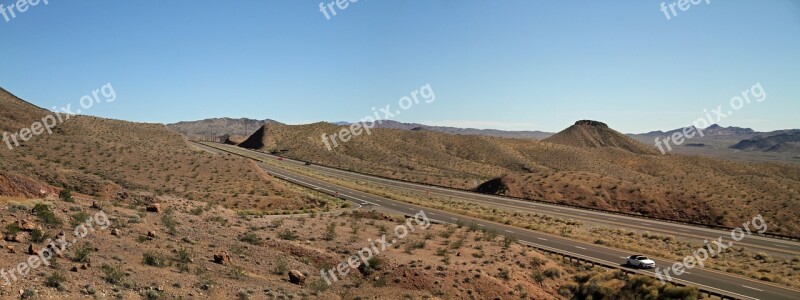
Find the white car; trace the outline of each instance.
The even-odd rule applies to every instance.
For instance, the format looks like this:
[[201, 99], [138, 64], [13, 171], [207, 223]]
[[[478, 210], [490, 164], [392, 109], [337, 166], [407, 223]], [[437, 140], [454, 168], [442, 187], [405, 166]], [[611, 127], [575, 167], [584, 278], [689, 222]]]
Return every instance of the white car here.
[[643, 269], [646, 268], [654, 268], [656, 263], [652, 260], [644, 256], [640, 255], [633, 255], [629, 257], [628, 257], [626, 262], [628, 266], [633, 266], [638, 267]]

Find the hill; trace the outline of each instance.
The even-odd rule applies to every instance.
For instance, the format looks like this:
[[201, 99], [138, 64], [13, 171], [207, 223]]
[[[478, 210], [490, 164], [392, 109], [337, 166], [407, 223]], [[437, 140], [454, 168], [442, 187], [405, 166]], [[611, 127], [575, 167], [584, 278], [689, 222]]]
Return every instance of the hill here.
[[259, 120], [244, 118], [235, 119], [231, 118], [213, 118], [195, 121], [185, 121], [171, 124], [167, 124], [167, 128], [183, 135], [192, 140], [210, 140], [214, 139], [219, 142], [223, 142], [227, 136], [249, 136], [255, 130], [265, 124], [279, 124], [279, 122], [269, 119]]
[[680, 155], [651, 155], [652, 151], [645, 146], [620, 137], [619, 133], [599, 123], [578, 124], [553, 137], [557, 142], [465, 135], [456, 135], [426, 130], [373, 129], [370, 135], [355, 136], [328, 151], [321, 138], [338, 132], [345, 127], [327, 123], [300, 125], [267, 125], [251, 138], [252, 146], [292, 158], [380, 176], [466, 189], [476, 189], [486, 182], [481, 191], [511, 196], [636, 213], [653, 216], [729, 226], [735, 226], [748, 219], [755, 210], [774, 221], [775, 225], [769, 228], [778, 233], [790, 233], [800, 229], [800, 216], [793, 212], [800, 211], [800, 166], [769, 163], [748, 163]]
[[789, 152], [800, 153], [800, 130], [772, 135], [757, 136], [751, 139], [745, 139], [730, 147], [734, 149], [749, 151], [778, 152]]
[[[150, 199], [158, 195], [170, 195], [222, 204], [234, 209], [247, 210], [287, 210], [312, 208], [318, 204], [293, 186], [274, 181], [247, 160], [236, 158], [216, 159], [189, 146], [183, 137], [160, 124], [136, 123], [76, 115], [55, 126], [51, 135], [46, 132], [11, 150], [4, 146], [0, 148], [0, 196], [12, 197], [35, 198], [51, 195], [65, 188], [96, 199], [111, 201], [131, 197]], [[31, 104], [3, 90], [0, 95], [0, 131], [11, 133], [18, 132], [51, 113]]]
[[596, 121], [586, 120], [581, 120], [564, 130], [544, 140], [548, 142], [570, 146], [579, 147], [588, 147], [592, 148], [597, 147], [614, 148], [640, 154], [657, 154], [654, 148], [636, 141], [610, 128], [604, 123]]
[[[760, 142], [757, 141], [767, 137], [788, 134], [799, 131], [795, 129], [760, 132], [747, 128], [731, 126], [725, 127], [715, 124], [703, 129], [693, 128], [695, 132], [703, 132], [703, 136], [697, 135], [687, 140], [681, 145], [671, 145], [671, 153], [705, 156], [733, 160], [753, 162], [773, 162], [800, 163], [800, 151], [790, 143], [782, 146], [778, 146], [772, 151], [763, 151], [777, 145], [777, 137], [775, 142], [771, 142], [766, 139]], [[656, 138], [663, 140], [678, 132], [682, 132], [683, 128], [666, 131], [654, 131], [642, 134], [628, 134], [628, 136], [642, 143], [654, 146]], [[760, 143], [761, 148], [755, 145]]]
[[[248, 160], [228, 155], [214, 155], [188, 147], [186, 139], [159, 124], [144, 124], [73, 115], [66, 122], [57, 126], [53, 134], [41, 135], [12, 150], [0, 149], [0, 223], [4, 238], [0, 243], [0, 268], [10, 270], [47, 246], [47, 239], [78, 231], [82, 224], [91, 224], [91, 230], [64, 245], [63, 251], [47, 263], [29, 264], [30, 274], [9, 278], [11, 287], [0, 287], [0, 298], [76, 298], [99, 297], [163, 299], [200, 298], [220, 299], [301, 298], [318, 297], [324, 299], [363, 298], [434, 298], [446, 295], [456, 298], [475, 297], [498, 298], [514, 295], [521, 298], [568, 299], [584, 290], [630, 283], [658, 287], [658, 292], [669, 293], [652, 278], [599, 270], [586, 270], [550, 258], [517, 243], [504, 243], [497, 233], [435, 224], [410, 234], [406, 241], [388, 249], [371, 261], [369, 268], [358, 268], [329, 287], [319, 276], [319, 269], [335, 266], [344, 258], [342, 249], [361, 249], [367, 236], [379, 236], [404, 217], [341, 208], [341, 202], [308, 190], [286, 185], [266, 174]], [[13, 133], [50, 113], [2, 91], [0, 95], [0, 129]], [[251, 213], [293, 210], [336, 210], [330, 214], [321, 212], [308, 215], [260, 217]], [[262, 137], [278, 134], [275, 143], [283, 146], [287, 126], [266, 125]], [[608, 291], [608, 297], [619, 294], [633, 295], [638, 287], [623, 291]], [[316, 124], [307, 128], [331, 129], [330, 125]], [[603, 278], [614, 278], [614, 282], [597, 284]], [[74, 192], [59, 196], [66, 187]], [[476, 260], [484, 255], [493, 259]], [[696, 294], [696, 290], [686, 289], [687, 293]], [[306, 282], [292, 282], [301, 277]]]

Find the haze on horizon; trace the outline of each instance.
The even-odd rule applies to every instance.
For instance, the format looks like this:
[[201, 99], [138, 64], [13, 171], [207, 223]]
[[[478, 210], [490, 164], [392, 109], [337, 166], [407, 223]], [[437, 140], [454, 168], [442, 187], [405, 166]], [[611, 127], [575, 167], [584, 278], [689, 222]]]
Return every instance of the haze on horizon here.
[[723, 126], [749, 127], [759, 131], [797, 128], [800, 58], [800, 4], [789, 0], [764, 2], [718, 1], [691, 7], [668, 20], [659, 9], [660, 1], [557, 3], [507, 1], [501, 5], [477, 1], [413, 3], [368, 1], [354, 3], [327, 21], [315, 1], [247, 2], [224, 5], [209, 1], [157, 3], [83, 1], [79, 2], [52, 1], [46, 6], [35, 7], [0, 25], [4, 41], [0, 86], [44, 108], [74, 103], [83, 95], [106, 82], [113, 83], [120, 98], [112, 104], [99, 106], [87, 114], [122, 120], [167, 123], [215, 117], [268, 118], [291, 124], [325, 121], [356, 121], [372, 113], [371, 108], [393, 103], [422, 85], [431, 84], [438, 98], [433, 104], [416, 106], [393, 120], [429, 125], [557, 132], [580, 119], [601, 120], [618, 131], [634, 133], [674, 129], [688, 124], [758, 82], [770, 94], [766, 101], [747, 105], [719, 123]]

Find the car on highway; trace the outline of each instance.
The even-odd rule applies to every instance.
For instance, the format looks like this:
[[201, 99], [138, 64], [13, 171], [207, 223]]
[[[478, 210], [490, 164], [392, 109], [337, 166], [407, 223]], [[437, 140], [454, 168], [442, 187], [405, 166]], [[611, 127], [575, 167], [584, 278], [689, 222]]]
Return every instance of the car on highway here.
[[309, 162], [305, 162], [304, 165], [309, 166], [312, 164]]
[[642, 255], [633, 255], [629, 257], [628, 256], [626, 263], [627, 265], [636, 267], [644, 269], [645, 268], [654, 268], [656, 263], [652, 260]]

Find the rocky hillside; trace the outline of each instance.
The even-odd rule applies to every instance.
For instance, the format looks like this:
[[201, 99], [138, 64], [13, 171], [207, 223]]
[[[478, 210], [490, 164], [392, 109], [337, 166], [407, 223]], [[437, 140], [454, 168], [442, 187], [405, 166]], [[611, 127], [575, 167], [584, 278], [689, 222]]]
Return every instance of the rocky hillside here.
[[[637, 213], [645, 215], [732, 226], [751, 218], [754, 210], [774, 221], [771, 231], [792, 234], [800, 229], [800, 189], [800, 166], [770, 163], [747, 163], [680, 155], [653, 155], [651, 149], [631, 141], [601, 123], [580, 123], [552, 138], [558, 142], [447, 134], [426, 130], [373, 129], [369, 135], [352, 136], [347, 142], [338, 141], [335, 148], [329, 137], [347, 127], [324, 123], [301, 125], [268, 125], [251, 138], [248, 148], [256, 148], [301, 160], [387, 177], [474, 190], [483, 184], [481, 191], [512, 196]], [[321, 138], [324, 133], [332, 147], [330, 152]]]
[[[160, 124], [133, 123], [85, 116], [73, 116], [53, 128], [52, 135], [45, 132], [10, 150], [4, 144], [0, 149], [0, 196], [13, 197], [49, 196], [62, 189], [69, 189], [78, 193], [105, 200], [117, 200], [138, 195], [171, 195], [227, 205], [232, 208], [243, 210], [266, 210], [270, 211], [316, 209], [319, 203], [294, 187], [274, 180], [247, 160], [234, 157], [214, 159], [208, 154], [190, 147], [183, 137]], [[11, 134], [42, 120], [49, 112], [30, 104], [3, 90], [0, 94], [0, 130]]]
[[596, 121], [586, 120], [576, 121], [574, 125], [544, 140], [548, 142], [570, 146], [579, 147], [595, 147], [614, 148], [640, 154], [657, 154], [654, 148], [636, 141], [629, 137], [610, 128], [604, 123]]

